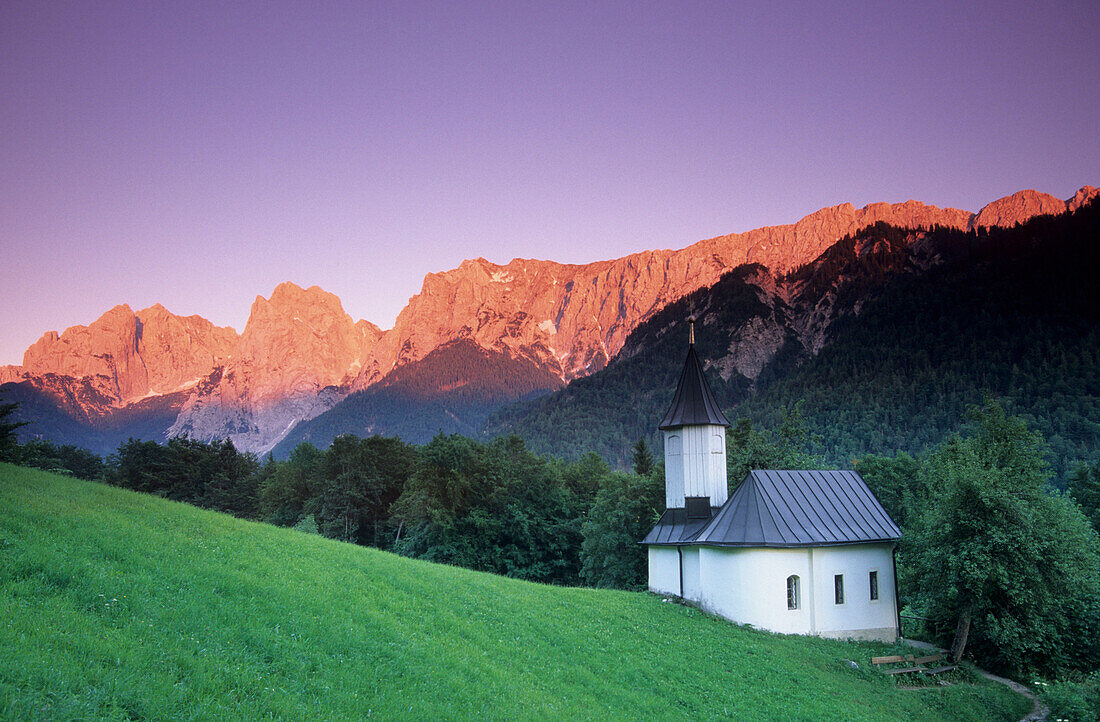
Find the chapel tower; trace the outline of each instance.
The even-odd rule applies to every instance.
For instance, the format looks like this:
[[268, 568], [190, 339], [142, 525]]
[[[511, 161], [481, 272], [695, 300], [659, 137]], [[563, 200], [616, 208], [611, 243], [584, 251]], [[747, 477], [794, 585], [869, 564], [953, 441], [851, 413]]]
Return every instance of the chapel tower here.
[[707, 383], [702, 365], [694, 348], [694, 316], [689, 316], [689, 348], [672, 404], [658, 427], [664, 434], [666, 509], [686, 509], [688, 517], [710, 516], [711, 510], [725, 503], [728, 496], [725, 435], [729, 422], [721, 411]]

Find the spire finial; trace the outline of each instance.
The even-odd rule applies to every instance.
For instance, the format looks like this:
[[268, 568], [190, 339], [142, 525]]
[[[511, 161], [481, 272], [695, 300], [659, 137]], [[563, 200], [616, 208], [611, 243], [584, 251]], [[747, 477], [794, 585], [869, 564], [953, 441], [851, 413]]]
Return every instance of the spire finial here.
[[696, 320], [696, 316], [693, 314], [688, 316], [689, 330], [689, 345], [693, 346], [695, 342], [694, 333], [694, 324]]

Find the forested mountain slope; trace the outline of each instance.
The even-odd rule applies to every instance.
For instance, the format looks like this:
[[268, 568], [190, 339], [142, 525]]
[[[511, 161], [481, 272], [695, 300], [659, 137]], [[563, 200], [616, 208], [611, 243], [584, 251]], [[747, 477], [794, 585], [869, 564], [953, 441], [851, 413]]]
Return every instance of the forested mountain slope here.
[[622, 464], [632, 443], [642, 435], [656, 442], [655, 425], [671, 396], [686, 343], [686, 316], [694, 311], [703, 321], [697, 329], [697, 347], [708, 368], [716, 395], [732, 417], [748, 416], [758, 424], [774, 425], [780, 409], [800, 402], [811, 431], [821, 437], [826, 458], [844, 466], [863, 453], [903, 450], [918, 452], [939, 441], [963, 423], [965, 408], [988, 395], [1003, 398], [1049, 440], [1058, 478], [1077, 460], [1095, 459], [1100, 451], [1100, 302], [1094, 281], [1100, 268], [1100, 205], [1094, 202], [1073, 213], [1033, 218], [1028, 223], [1005, 229], [905, 231], [879, 224], [837, 243], [813, 263], [778, 277], [759, 267], [741, 267], [713, 285], [672, 304], [636, 329], [609, 367], [550, 396], [501, 410], [490, 420], [490, 433], [517, 432], [536, 450], [572, 456], [593, 449]]
[[399, 367], [380, 382], [364, 390], [352, 394], [318, 417], [297, 424], [273, 450], [276, 457], [285, 458], [299, 443], [309, 442], [320, 448], [326, 448], [337, 435], [348, 433], [364, 436], [375, 434], [398, 436], [411, 443], [425, 443], [438, 433], [458, 433], [477, 437], [492, 411], [509, 402], [546, 393], [563, 385], [561, 379], [529, 359], [485, 349], [467, 340], [460, 340], [437, 348], [417, 363]]

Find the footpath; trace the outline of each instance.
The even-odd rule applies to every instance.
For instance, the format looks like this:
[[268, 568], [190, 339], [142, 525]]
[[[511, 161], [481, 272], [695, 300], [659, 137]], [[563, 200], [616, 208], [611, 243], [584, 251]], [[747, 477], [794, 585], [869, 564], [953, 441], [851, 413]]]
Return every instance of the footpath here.
[[[1012, 680], [995, 675], [985, 670], [977, 669], [980, 674], [987, 679], [1004, 685], [1033, 701], [1032, 710], [1019, 721], [1021, 722], [1047, 722], [1049, 715], [1049, 709], [1025, 686]], [[902, 638], [901, 642], [909, 646], [919, 649], [938, 652], [944, 652], [948, 651], [930, 643]]]

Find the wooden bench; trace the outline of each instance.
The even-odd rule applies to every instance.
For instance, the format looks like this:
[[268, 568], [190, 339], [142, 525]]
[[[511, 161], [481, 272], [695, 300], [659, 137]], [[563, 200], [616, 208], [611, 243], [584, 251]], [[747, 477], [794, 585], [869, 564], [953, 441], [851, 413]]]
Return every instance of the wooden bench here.
[[[912, 655], [892, 655], [872, 658], [871, 662], [883, 672], [891, 675], [913, 673], [932, 675], [954, 670], [956, 665], [946, 664], [930, 668], [925, 665], [943, 662], [946, 657], [943, 652], [931, 655], [916, 657]], [[891, 665], [893, 664], [902, 664], [906, 666], [885, 668], [881, 665]]]

